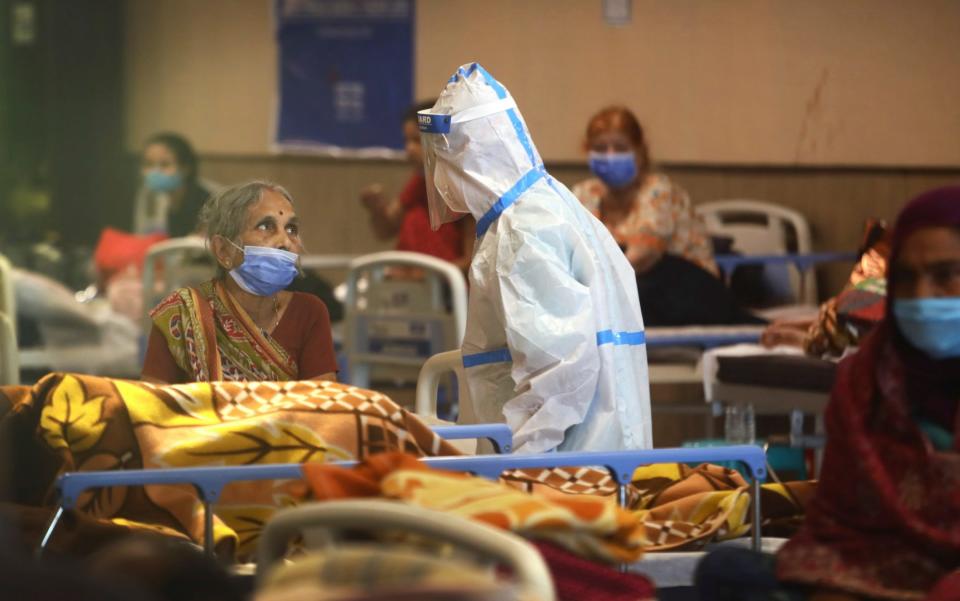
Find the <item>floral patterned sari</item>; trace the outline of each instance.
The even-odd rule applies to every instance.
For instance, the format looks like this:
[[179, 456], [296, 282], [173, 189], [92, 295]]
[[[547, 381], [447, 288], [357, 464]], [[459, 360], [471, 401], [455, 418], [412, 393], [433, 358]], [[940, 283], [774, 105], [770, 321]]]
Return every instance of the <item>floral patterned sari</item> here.
[[218, 280], [203, 283], [197, 288], [181, 288], [165, 298], [151, 313], [151, 318], [166, 340], [174, 360], [192, 381], [285, 381], [297, 378], [298, 370], [295, 360], [275, 341], [261, 330]]

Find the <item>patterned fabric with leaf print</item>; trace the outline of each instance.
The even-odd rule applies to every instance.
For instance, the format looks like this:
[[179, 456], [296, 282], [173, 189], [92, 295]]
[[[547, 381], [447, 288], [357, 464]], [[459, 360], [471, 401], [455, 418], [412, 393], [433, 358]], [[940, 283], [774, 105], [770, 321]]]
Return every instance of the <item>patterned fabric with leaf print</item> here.
[[[319, 463], [351, 458], [366, 460], [396, 450], [416, 457], [458, 454], [454, 447], [434, 434], [427, 425], [380, 393], [325, 381], [195, 383], [163, 386], [83, 375], [51, 374], [34, 386], [0, 386], [0, 408], [9, 407], [0, 424], [0, 466], [15, 484], [12, 502], [30, 509], [52, 505], [52, 486], [57, 475], [65, 471], [239, 465], [262, 463]], [[737, 472], [719, 466], [669, 464], [637, 468], [628, 491], [630, 513], [636, 521], [628, 544], [609, 538], [609, 511], [579, 511], [585, 508], [604, 508], [616, 498], [616, 486], [606, 471], [584, 467], [504, 471], [501, 480], [508, 487], [494, 487], [476, 479], [417, 476], [417, 487], [424, 489], [407, 502], [440, 501], [445, 511], [478, 495], [486, 500], [484, 512], [506, 516], [546, 503], [579, 510], [577, 520], [552, 520], [549, 539], [578, 554], [613, 562], [635, 557], [638, 552], [698, 548], [713, 541], [749, 533], [749, 488]], [[236, 549], [240, 559], [250, 555], [263, 525], [277, 508], [310, 499], [361, 496], [406, 497], [382, 488], [383, 473], [364, 484], [346, 470], [331, 470], [324, 493], [310, 497], [304, 480], [243, 482], [228, 485], [215, 508], [215, 539], [222, 553]], [[165, 532], [200, 541], [203, 535], [201, 506], [192, 487], [167, 485], [105, 489], [86, 493], [79, 502], [81, 521]], [[813, 488], [812, 482], [763, 485], [764, 534], [787, 534], [796, 526]], [[542, 538], [543, 531], [512, 520], [510, 528], [518, 534]]]
[[[382, 451], [404, 451], [418, 455], [455, 454], [455, 450], [421, 422], [380, 393], [326, 381], [254, 382], [220, 382], [162, 386], [82, 375], [51, 374], [31, 389], [24, 387], [0, 387], [0, 396], [13, 401], [12, 413], [37, 414], [36, 430], [41, 448], [57, 458], [58, 471], [154, 468], [320, 462], [366, 457]], [[84, 514], [120, 523], [141, 522], [178, 531], [197, 541], [202, 540], [202, 508], [191, 486], [155, 486], [103, 489], [86, 493], [78, 504]], [[303, 501], [307, 488], [299, 481], [240, 482], [226, 486], [216, 508], [215, 539], [225, 550], [235, 545], [240, 555], [250, 553], [261, 528], [277, 508]], [[46, 474], [48, 487], [56, 474]]]
[[213, 280], [203, 283], [197, 288], [183, 288], [171, 293], [150, 312], [152, 321], [163, 335], [177, 365], [193, 381], [232, 381], [291, 380], [298, 376], [297, 362], [271, 337], [262, 332], [220, 281]]

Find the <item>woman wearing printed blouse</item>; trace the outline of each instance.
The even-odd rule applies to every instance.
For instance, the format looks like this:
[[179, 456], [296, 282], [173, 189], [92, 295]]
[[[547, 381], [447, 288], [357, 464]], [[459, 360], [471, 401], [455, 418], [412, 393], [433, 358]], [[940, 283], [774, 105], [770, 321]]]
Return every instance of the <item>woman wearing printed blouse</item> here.
[[601, 110], [590, 119], [587, 127], [585, 145], [593, 177], [574, 186], [572, 191], [588, 210], [605, 224], [636, 271], [641, 306], [646, 326], [661, 326], [699, 324], [750, 323], [758, 320], [739, 308], [718, 276], [710, 239], [702, 221], [694, 212], [687, 192], [664, 175], [651, 170], [648, 148], [642, 126], [630, 110], [620, 106], [611, 106]]

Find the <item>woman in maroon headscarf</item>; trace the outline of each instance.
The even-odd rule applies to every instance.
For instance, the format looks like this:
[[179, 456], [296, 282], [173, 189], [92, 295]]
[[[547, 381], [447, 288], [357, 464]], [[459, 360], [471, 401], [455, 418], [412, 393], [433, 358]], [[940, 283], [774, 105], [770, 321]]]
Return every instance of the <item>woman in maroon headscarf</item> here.
[[801, 530], [773, 557], [735, 548], [719, 548], [707, 556], [698, 568], [697, 584], [701, 601], [761, 600], [846, 601], [857, 599], [926, 599], [930, 601], [960, 600], [960, 372], [960, 185], [927, 192], [910, 202], [901, 213], [893, 230], [887, 271], [888, 299], [884, 320], [862, 340], [858, 352], [840, 363], [826, 418], [828, 438], [821, 479]]
[[777, 576], [780, 581], [808, 585], [815, 591], [811, 598], [960, 599], [960, 424], [957, 408], [960, 397], [960, 186], [929, 191], [910, 202], [902, 211], [894, 229], [888, 273], [889, 299], [885, 321], [864, 340], [858, 353], [840, 364], [826, 419], [828, 439], [821, 479], [803, 528], [777, 554]]

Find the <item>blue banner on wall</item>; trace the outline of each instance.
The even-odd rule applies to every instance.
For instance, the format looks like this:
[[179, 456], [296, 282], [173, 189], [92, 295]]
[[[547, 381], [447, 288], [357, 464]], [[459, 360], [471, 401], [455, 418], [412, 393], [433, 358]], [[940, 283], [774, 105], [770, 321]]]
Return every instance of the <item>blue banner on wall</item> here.
[[275, 143], [282, 150], [313, 151], [334, 154], [378, 156], [397, 156], [404, 146], [401, 125], [404, 112], [413, 103], [413, 58], [414, 0], [275, 0], [276, 29], [279, 54], [279, 96]]

